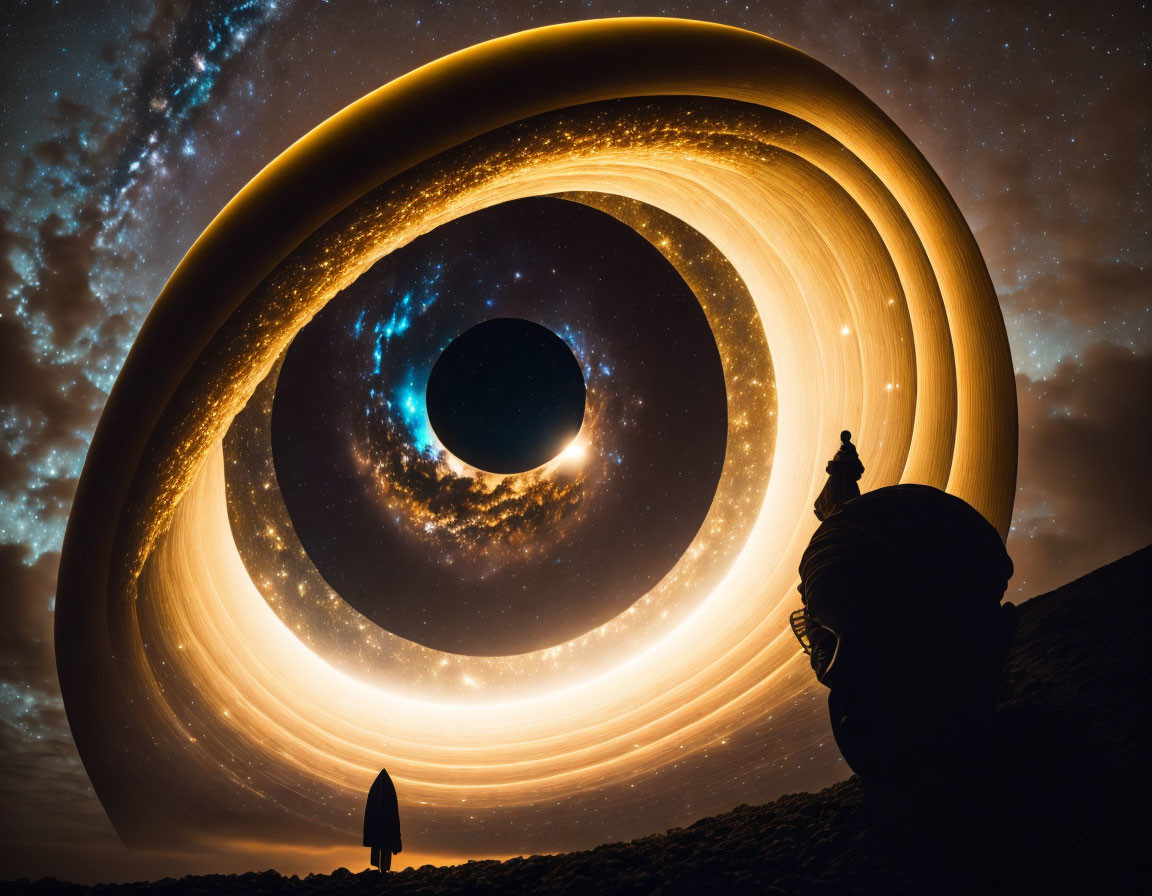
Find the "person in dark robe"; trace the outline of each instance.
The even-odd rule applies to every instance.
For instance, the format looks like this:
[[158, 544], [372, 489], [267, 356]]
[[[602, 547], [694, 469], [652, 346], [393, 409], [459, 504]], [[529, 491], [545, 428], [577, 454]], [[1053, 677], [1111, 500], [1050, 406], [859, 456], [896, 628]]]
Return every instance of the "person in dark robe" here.
[[371, 864], [381, 871], [390, 870], [391, 856], [402, 852], [402, 847], [397, 794], [393, 783], [386, 769], [382, 769], [369, 790], [365, 812], [363, 845], [371, 849]]
[[802, 609], [793, 615], [793, 624], [819, 681], [830, 689], [828, 703], [833, 734], [846, 762], [860, 777], [889, 786], [917, 787], [917, 779], [937, 771], [949, 776], [988, 746], [1005, 661], [1016, 629], [1016, 607], [1000, 603], [1014, 567], [994, 526], [962, 499], [925, 485], [905, 484], [875, 490], [850, 500], [822, 521], [800, 562]]
[[827, 464], [826, 471], [829, 477], [814, 506], [815, 515], [822, 521], [835, 512], [848, 501], [861, 495], [858, 483], [865, 469], [860, 460], [856, 448], [851, 442], [851, 432], [846, 430], [841, 433], [841, 446], [832, 459]]

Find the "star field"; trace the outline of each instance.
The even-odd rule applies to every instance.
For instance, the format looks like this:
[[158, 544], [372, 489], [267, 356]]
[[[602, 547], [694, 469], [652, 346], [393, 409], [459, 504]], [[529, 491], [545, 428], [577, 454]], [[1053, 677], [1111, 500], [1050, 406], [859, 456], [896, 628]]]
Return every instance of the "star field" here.
[[[384, 3], [284, 0], [273, 2], [16, 4], [0, 26], [5, 51], [0, 146], [4, 147], [0, 267], [0, 575], [8, 595], [0, 669], [0, 755], [5, 760], [4, 839], [3, 873], [85, 874], [114, 860], [82, 854], [61, 860], [57, 843], [113, 841], [69, 740], [52, 662], [51, 639], [55, 565], [73, 492], [99, 411], [152, 302], [187, 247], [240, 186], [299, 135], [364, 92], [446, 53], [503, 33], [562, 20], [624, 14], [682, 15], [739, 25], [789, 42], [827, 63], [863, 90], [904, 129], [942, 175], [980, 242], [1004, 310], [1017, 373], [1021, 418], [1020, 477], [1011, 549], [1018, 572], [1008, 589], [1019, 599], [1047, 589], [1149, 541], [1152, 483], [1142, 448], [1152, 436], [1147, 397], [1152, 378], [1148, 211], [1148, 20], [1146, 4], [1054, 5], [815, 2], [786, 9], [749, 3]], [[790, 789], [809, 758], [791, 757], [772, 775], [747, 782], [750, 803]], [[819, 712], [802, 706], [799, 724], [817, 724]], [[693, 820], [692, 798], [684, 794], [684, 822]], [[717, 744], [713, 756], [742, 745]]]

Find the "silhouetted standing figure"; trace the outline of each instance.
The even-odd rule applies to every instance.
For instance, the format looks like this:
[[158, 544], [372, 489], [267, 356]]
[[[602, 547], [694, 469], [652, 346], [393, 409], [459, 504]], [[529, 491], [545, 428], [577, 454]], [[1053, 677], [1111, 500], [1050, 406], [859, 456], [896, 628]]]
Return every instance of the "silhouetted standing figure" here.
[[397, 794], [392, 781], [386, 770], [382, 769], [369, 790], [365, 812], [363, 845], [371, 848], [371, 864], [383, 871], [390, 869], [392, 855], [402, 851], [402, 847]]
[[857, 483], [865, 469], [860, 460], [856, 448], [851, 442], [851, 432], [846, 430], [841, 433], [841, 446], [832, 459], [828, 463], [826, 468], [829, 478], [815, 502], [814, 511], [818, 519], [822, 521], [826, 519], [851, 499], [859, 497], [861, 493]]

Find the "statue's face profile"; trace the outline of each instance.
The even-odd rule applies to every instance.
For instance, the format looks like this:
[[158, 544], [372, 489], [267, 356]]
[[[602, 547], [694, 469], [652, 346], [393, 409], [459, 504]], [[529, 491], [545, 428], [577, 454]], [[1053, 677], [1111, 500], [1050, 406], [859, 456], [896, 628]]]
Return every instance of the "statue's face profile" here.
[[819, 680], [830, 689], [829, 706], [833, 735], [848, 765], [861, 776], [879, 781], [896, 782], [963, 761], [980, 743], [992, 720], [1004, 662], [1015, 631], [1015, 607], [976, 598], [960, 599], [882, 570], [845, 562], [823, 572], [805, 591], [813, 667]]

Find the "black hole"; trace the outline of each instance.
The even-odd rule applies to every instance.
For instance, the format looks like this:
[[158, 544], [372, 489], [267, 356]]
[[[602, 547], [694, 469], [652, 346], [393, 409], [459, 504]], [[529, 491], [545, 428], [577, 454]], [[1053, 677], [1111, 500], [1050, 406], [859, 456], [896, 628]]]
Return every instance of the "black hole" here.
[[431, 370], [426, 393], [428, 417], [435, 434], [449, 451], [470, 465], [486, 471], [503, 474], [522, 472], [539, 466], [558, 455], [579, 432], [584, 417], [586, 390], [580, 366], [568, 345], [552, 331], [531, 321], [515, 318], [498, 318], [478, 324], [457, 337], [443, 352]]

